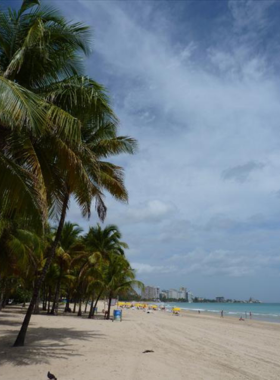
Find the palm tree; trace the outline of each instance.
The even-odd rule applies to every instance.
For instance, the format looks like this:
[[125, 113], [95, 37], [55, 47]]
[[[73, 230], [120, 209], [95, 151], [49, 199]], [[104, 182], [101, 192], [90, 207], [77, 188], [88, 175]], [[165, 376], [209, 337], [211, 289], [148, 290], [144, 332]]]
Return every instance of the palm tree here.
[[80, 257], [81, 259], [86, 258], [81, 273], [88, 275], [91, 280], [91, 285], [96, 291], [96, 296], [95, 303], [93, 295], [91, 297], [92, 299], [88, 318], [94, 317], [97, 304], [104, 291], [104, 288], [102, 280], [102, 270], [100, 266], [100, 262], [107, 260], [110, 254], [119, 255], [124, 255], [124, 249], [128, 248], [128, 245], [120, 240], [122, 236], [117, 226], [115, 225], [108, 225], [103, 230], [98, 223], [96, 227], [91, 227], [86, 235], [82, 239], [86, 247], [86, 252]]
[[103, 229], [98, 223], [96, 227], [90, 227], [88, 233], [84, 236], [83, 241], [89, 251], [89, 252], [93, 252], [98, 253], [104, 258], [108, 258], [110, 254], [124, 255], [124, 249], [128, 249], [128, 245], [120, 240], [122, 237], [121, 233], [116, 225], [108, 225]]
[[[20, 12], [7, 11], [0, 11], [0, 138], [0, 199], [1, 212], [10, 217], [20, 216], [25, 218], [36, 227], [41, 226], [47, 218], [48, 208], [46, 185], [42, 164], [33, 144], [48, 136], [57, 136], [56, 143], [69, 141], [78, 142], [80, 138], [80, 127], [77, 119], [64, 110], [45, 100], [40, 93], [40, 85], [56, 80], [62, 73], [74, 74], [76, 71], [73, 64], [71, 71], [69, 62], [78, 46], [83, 47], [82, 42], [78, 41], [79, 35], [86, 33], [85, 28], [74, 27], [65, 28], [53, 11], [40, 12], [39, 8], [26, 14], [27, 9], [40, 2], [29, 0], [24, 0]], [[61, 59], [68, 51], [69, 61]], [[76, 34], [77, 41], [74, 40]]]
[[95, 199], [98, 214], [103, 220], [106, 213], [102, 189], [106, 189], [119, 200], [126, 201], [127, 195], [123, 182], [122, 168], [102, 161], [110, 155], [124, 152], [133, 153], [135, 146], [135, 141], [126, 137], [118, 137], [116, 133], [117, 120], [112, 111], [104, 88], [89, 78], [82, 75], [80, 52], [88, 54], [88, 28], [78, 23], [69, 23], [55, 11], [40, 7], [38, 0], [25, 0], [19, 11], [0, 12], [0, 196], [0, 206], [2, 213], [11, 218], [20, 215], [29, 224], [44, 226], [48, 213], [59, 218], [59, 222], [55, 238], [49, 248], [45, 265], [35, 283], [33, 295], [15, 346], [23, 346], [28, 325], [42, 285], [59, 243], [71, 194], [76, 199], [84, 215], [90, 215], [92, 199]]
[[55, 294], [51, 312], [53, 316], [58, 308], [58, 304], [60, 296], [61, 283], [66, 272], [67, 268], [69, 268], [74, 255], [80, 252], [80, 245], [78, 241], [79, 236], [83, 230], [76, 223], [66, 222], [63, 228], [61, 237], [60, 246], [56, 251], [55, 264], [57, 265], [59, 272], [58, 278], [57, 278]]
[[46, 243], [38, 236], [34, 232], [21, 228], [20, 221], [16, 223], [2, 219], [0, 221], [0, 259], [1, 263], [0, 272], [0, 279], [4, 285], [0, 294], [1, 301], [0, 304], [5, 304], [4, 300], [9, 297], [7, 284], [11, 282], [13, 278], [18, 279], [17, 284], [25, 284], [25, 287], [29, 287], [32, 281], [40, 268], [40, 264], [42, 261]]
[[143, 288], [143, 283], [139, 281], [135, 280], [135, 271], [131, 267], [127, 259], [123, 256], [116, 255], [111, 253], [108, 258], [108, 262], [104, 261], [103, 270], [104, 275], [103, 279], [104, 283], [104, 291], [106, 291], [108, 298], [108, 306], [107, 319], [110, 319], [110, 314], [111, 304], [112, 298], [117, 296], [122, 292], [129, 291], [133, 291], [133, 287]]

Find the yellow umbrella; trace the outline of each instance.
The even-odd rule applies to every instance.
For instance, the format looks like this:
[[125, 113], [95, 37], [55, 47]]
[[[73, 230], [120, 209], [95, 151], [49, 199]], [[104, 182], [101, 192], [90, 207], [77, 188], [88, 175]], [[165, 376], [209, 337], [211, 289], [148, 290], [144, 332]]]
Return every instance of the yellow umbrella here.
[[174, 307], [173, 310], [172, 308], [173, 312], [176, 311], [174, 312], [178, 311], [181, 311], [181, 309], [179, 308]]
[[157, 306], [155, 305], [149, 305], [149, 308], [152, 309], [157, 309]]

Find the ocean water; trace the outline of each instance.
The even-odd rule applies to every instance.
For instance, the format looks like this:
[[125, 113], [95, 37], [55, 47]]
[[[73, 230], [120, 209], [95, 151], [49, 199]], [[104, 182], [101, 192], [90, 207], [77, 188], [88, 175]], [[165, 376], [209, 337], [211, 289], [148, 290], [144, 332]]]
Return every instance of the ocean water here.
[[252, 319], [272, 322], [276, 322], [280, 323], [280, 303], [242, 304], [244, 303], [190, 303], [177, 302], [170, 303], [165, 303], [166, 308], [179, 307], [182, 309], [191, 311], [196, 312], [200, 311], [201, 313], [206, 312], [211, 313], [220, 314], [221, 310], [225, 311], [224, 312], [224, 316], [229, 316], [237, 318], [243, 317], [244, 319], [249, 318], [249, 313], [252, 312]]

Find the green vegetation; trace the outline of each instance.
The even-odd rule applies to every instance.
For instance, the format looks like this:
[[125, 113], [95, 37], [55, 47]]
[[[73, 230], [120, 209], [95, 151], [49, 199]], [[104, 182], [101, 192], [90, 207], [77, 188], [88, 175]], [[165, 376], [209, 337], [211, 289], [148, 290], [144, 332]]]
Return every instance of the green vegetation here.
[[181, 298], [179, 299], [168, 298], [164, 297], [160, 297], [160, 301], [165, 302], [187, 302], [186, 299]]
[[[101, 296], [109, 300], [107, 319], [110, 319], [110, 304], [113, 297], [122, 296], [130, 293], [135, 295], [134, 286], [141, 288], [142, 284], [135, 280], [135, 273], [125, 257], [124, 252], [120, 253], [118, 247], [125, 244], [120, 241], [121, 235], [116, 226], [108, 226], [103, 229], [99, 226], [95, 229], [91, 228], [86, 235], [81, 235], [82, 229], [76, 224], [66, 222], [62, 231], [62, 238], [46, 276], [41, 291], [42, 310], [52, 315], [57, 314], [59, 299], [66, 298], [65, 312], [71, 312], [70, 305], [70, 299], [75, 305], [73, 310], [74, 314], [78, 305], [77, 315], [82, 316], [82, 303], [91, 303], [89, 318], [94, 317], [94, 311], [97, 303]], [[29, 302], [32, 296], [33, 285], [36, 280], [36, 276], [40, 276], [40, 271], [46, 259], [43, 254], [35, 264], [28, 260], [23, 262], [24, 256], [21, 250], [24, 243], [25, 236], [20, 236], [17, 241], [19, 249], [13, 246], [9, 253], [3, 245], [3, 253], [8, 253], [6, 261], [1, 256], [1, 263], [5, 264], [5, 269], [1, 269], [1, 307], [5, 307], [9, 298], [21, 303]], [[111, 250], [100, 252], [100, 245], [88, 244], [88, 234], [100, 244], [105, 246], [111, 241]], [[114, 231], [108, 236], [108, 230]], [[42, 237], [40, 244], [44, 246]], [[55, 236], [56, 229], [51, 235]], [[25, 280], [28, 275], [29, 281]]]
[[[133, 154], [136, 148], [136, 141], [129, 137], [118, 135], [118, 121], [110, 105], [109, 98], [104, 87], [85, 75], [82, 58], [89, 53], [90, 32], [82, 23], [70, 23], [54, 9], [42, 7], [39, 0], [24, 0], [19, 11], [9, 9], [0, 11], [0, 256], [1, 263], [0, 276], [2, 306], [10, 293], [16, 292], [31, 302], [14, 346], [23, 346], [32, 313], [38, 309], [39, 297], [43, 297], [45, 309], [47, 301], [50, 313], [55, 314], [60, 297], [66, 284], [70, 296], [77, 300], [80, 315], [82, 299], [93, 298], [96, 291], [99, 297], [107, 292], [110, 297], [134, 284], [134, 273], [123, 255], [126, 245], [119, 240], [120, 235], [116, 227], [113, 233], [108, 227], [102, 230], [99, 226], [91, 229], [85, 237], [81, 238], [79, 226], [64, 223], [71, 200], [79, 205], [83, 216], [90, 216], [93, 201], [99, 218], [104, 221], [106, 214], [106, 206], [104, 202], [104, 191], [108, 192], [117, 200], [125, 202], [129, 199], [123, 180], [123, 169], [106, 160], [110, 157], [124, 153]], [[103, 232], [115, 237], [110, 242], [101, 241]], [[57, 228], [53, 231], [48, 225], [50, 219], [58, 220]], [[114, 266], [122, 273], [120, 279], [113, 270]]]

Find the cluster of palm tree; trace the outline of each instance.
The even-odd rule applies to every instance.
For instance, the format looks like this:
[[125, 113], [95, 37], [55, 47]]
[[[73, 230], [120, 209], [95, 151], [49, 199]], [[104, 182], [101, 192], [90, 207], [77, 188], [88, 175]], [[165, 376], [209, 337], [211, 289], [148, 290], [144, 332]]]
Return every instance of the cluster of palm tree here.
[[[69, 22], [55, 10], [41, 6], [39, 0], [23, 0], [21, 8], [17, 10], [9, 9], [0, 11], [0, 231], [1, 247], [6, 248], [0, 251], [2, 272], [5, 255], [22, 264], [15, 267], [21, 272], [21, 279], [28, 289], [33, 277], [31, 300], [20, 331], [14, 346], [23, 346], [30, 319], [38, 300], [47, 276], [50, 276], [51, 265], [55, 257], [60, 255], [61, 267], [58, 265], [62, 280], [69, 252], [61, 244], [66, 215], [71, 201], [75, 201], [79, 206], [83, 215], [90, 217], [92, 204], [94, 202], [96, 211], [102, 221], [106, 215], [106, 206], [104, 202], [104, 192], [108, 192], [117, 200], [127, 202], [128, 196], [123, 180], [123, 169], [108, 161], [108, 157], [124, 153], [133, 154], [136, 148], [136, 141], [130, 137], [118, 135], [118, 120], [111, 108], [108, 95], [104, 87], [84, 74], [83, 59], [89, 52], [90, 33], [88, 28], [80, 23]], [[55, 236], [50, 237], [48, 223], [51, 217], [58, 221]], [[82, 275], [77, 288], [84, 289], [86, 284]], [[60, 291], [59, 283], [55, 291], [57, 300]], [[27, 274], [23, 265], [25, 261], [29, 263]], [[107, 261], [115, 260], [108, 256]]]
[[[102, 229], [98, 223], [96, 227], [91, 227], [86, 234], [81, 235], [83, 230], [76, 224], [66, 222], [62, 230], [62, 235], [53, 260], [49, 268], [40, 293], [34, 312], [38, 314], [40, 303], [43, 310], [52, 315], [57, 315], [61, 299], [65, 299], [65, 304], [62, 310], [66, 312], [77, 312], [78, 317], [82, 315], [82, 304], [85, 304], [84, 314], [89, 306], [88, 318], [93, 318], [96, 310], [97, 304], [101, 297], [108, 299], [108, 308], [105, 318], [110, 319], [111, 300], [115, 297], [134, 291], [135, 286], [142, 287], [141, 283], [135, 280], [135, 273], [125, 256], [124, 249], [128, 248], [127, 244], [121, 241], [121, 234], [116, 225], [109, 225]], [[2, 250], [6, 255], [1, 257], [2, 266], [0, 270], [1, 278], [0, 290], [1, 294], [1, 307], [5, 307], [8, 299], [17, 297], [25, 306], [25, 302], [30, 300], [34, 283], [44, 265], [46, 248], [53, 238], [57, 229], [53, 229], [41, 238], [28, 231], [22, 230], [16, 230], [15, 234], [9, 232], [7, 240], [1, 238]], [[72, 310], [70, 301], [74, 305]]]

